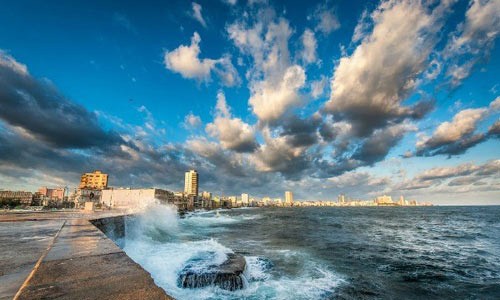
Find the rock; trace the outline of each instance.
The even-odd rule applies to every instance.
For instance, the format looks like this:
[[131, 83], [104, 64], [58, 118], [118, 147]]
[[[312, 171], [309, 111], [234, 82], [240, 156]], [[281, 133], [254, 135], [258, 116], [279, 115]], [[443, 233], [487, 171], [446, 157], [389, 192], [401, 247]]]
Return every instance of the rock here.
[[223, 289], [232, 291], [244, 288], [244, 280], [243, 273], [246, 267], [246, 263], [245, 259], [242, 255], [232, 254], [227, 254], [228, 257], [226, 261], [219, 265], [209, 265], [200, 269], [198, 264], [203, 263], [204, 258], [195, 258], [189, 261], [179, 273], [177, 283], [179, 287], [186, 288], [199, 288], [212, 285], [217, 286]]

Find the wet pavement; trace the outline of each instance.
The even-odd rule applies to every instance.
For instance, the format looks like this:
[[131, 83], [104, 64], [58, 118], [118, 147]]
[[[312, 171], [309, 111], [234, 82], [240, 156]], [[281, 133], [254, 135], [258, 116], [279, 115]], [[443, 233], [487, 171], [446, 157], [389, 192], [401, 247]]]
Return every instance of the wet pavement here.
[[123, 214], [122, 212], [111, 212], [107, 211], [98, 213], [58, 212], [0, 213], [0, 299], [38, 299], [42, 298], [59, 299], [170, 299], [163, 290], [156, 286], [150, 275], [130, 258], [117, 246], [87, 220]]

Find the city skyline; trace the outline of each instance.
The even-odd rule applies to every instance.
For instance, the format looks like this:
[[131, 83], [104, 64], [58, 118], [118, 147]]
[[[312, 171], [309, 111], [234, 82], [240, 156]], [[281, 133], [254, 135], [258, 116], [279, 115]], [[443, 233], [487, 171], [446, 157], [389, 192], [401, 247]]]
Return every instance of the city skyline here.
[[7, 2], [0, 14], [0, 189], [36, 191], [41, 186], [54, 187], [77, 186], [83, 171], [101, 170], [110, 174], [109, 186], [159, 187], [181, 192], [186, 171], [196, 169], [200, 177], [199, 190], [230, 195], [282, 195], [286, 191], [293, 191], [292, 199], [335, 201], [340, 193], [358, 199], [372, 199], [385, 194], [441, 204], [500, 204], [500, 81], [500, 52], [496, 43], [499, 32], [500, 6], [499, 1], [446, 1], [427, 3], [407, 1], [354, 2], [319, 1], [293, 4], [286, 1], [221, 1], [172, 2], [155, 5], [133, 4], [121, 5], [108, 2], [41, 3]]

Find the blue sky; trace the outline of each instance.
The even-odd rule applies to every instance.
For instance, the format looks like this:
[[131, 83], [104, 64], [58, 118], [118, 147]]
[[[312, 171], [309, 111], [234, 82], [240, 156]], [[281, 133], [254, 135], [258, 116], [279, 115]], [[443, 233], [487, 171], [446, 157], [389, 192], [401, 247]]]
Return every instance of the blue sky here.
[[201, 188], [226, 194], [248, 192], [255, 196], [281, 196], [285, 189], [292, 189], [300, 200], [333, 199], [340, 193], [366, 199], [385, 193], [439, 203], [500, 204], [499, 112], [500, 108], [499, 51], [495, 44], [500, 30], [500, 5], [495, 1], [296, 1], [221, 1], [116, 2], [108, 1], [39, 2], [35, 1], [7, 1], [0, 12], [0, 83], [4, 92], [0, 96], [0, 125], [2, 131], [0, 151], [0, 188], [35, 189], [39, 186], [76, 185], [79, 173], [96, 168], [110, 173], [110, 184], [117, 186], [158, 186], [180, 191], [183, 171], [192, 167], [201, 171]]

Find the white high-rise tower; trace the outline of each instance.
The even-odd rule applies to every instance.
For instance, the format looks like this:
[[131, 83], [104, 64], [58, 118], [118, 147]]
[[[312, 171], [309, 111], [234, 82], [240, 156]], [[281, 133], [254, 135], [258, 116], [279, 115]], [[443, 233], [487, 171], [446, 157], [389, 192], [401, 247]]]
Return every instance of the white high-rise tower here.
[[189, 195], [193, 195], [198, 196], [198, 174], [196, 170], [191, 170], [185, 173], [185, 185], [184, 192]]

